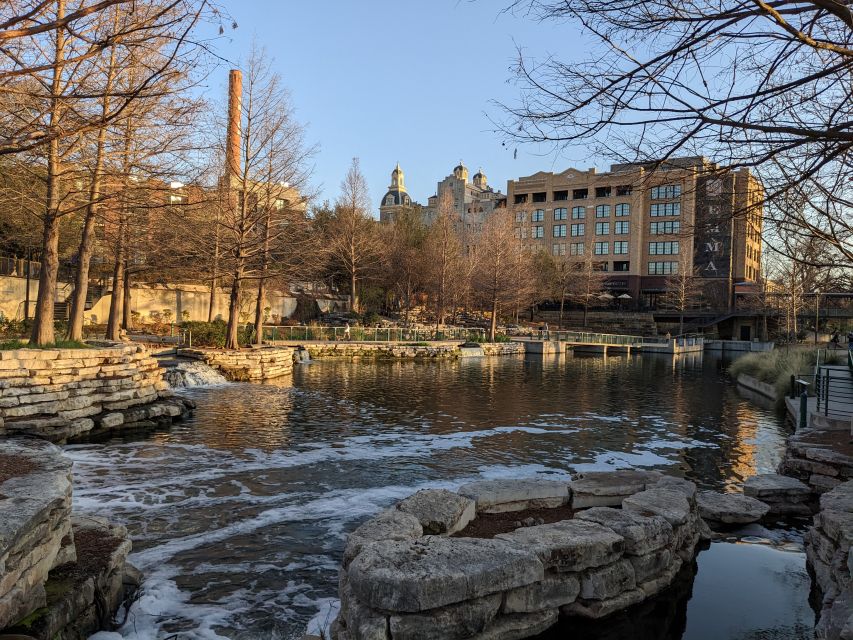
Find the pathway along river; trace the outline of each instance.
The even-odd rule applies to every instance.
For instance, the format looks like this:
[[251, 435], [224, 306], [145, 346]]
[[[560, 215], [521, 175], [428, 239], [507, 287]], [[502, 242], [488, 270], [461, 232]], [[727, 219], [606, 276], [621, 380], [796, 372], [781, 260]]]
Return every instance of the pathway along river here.
[[[432, 362], [320, 362], [297, 367], [292, 377], [273, 385], [230, 384], [185, 391], [200, 405], [193, 419], [162, 433], [67, 448], [75, 463], [75, 504], [78, 511], [103, 514], [126, 524], [134, 537], [133, 561], [145, 574], [144, 592], [119, 634], [126, 638], [155, 639], [178, 633], [180, 638], [300, 638], [308, 621], [327, 618], [337, 592], [337, 569], [346, 534], [375, 512], [423, 487], [457, 487], [470, 479], [521, 476], [565, 477], [576, 471], [630, 467], [657, 468], [715, 489], [738, 486], [749, 475], [773, 470], [781, 457], [787, 430], [779, 416], [740, 397], [723, 373], [721, 361], [707, 357], [515, 357]], [[770, 534], [758, 527], [734, 543], [717, 543], [700, 555], [696, 579], [666, 595], [662, 604], [627, 619], [632, 638], [797, 640], [810, 637], [815, 618], [807, 602], [809, 586], [799, 531]], [[585, 631], [585, 638], [625, 637], [613, 621]], [[549, 638], [570, 637], [558, 629]]]

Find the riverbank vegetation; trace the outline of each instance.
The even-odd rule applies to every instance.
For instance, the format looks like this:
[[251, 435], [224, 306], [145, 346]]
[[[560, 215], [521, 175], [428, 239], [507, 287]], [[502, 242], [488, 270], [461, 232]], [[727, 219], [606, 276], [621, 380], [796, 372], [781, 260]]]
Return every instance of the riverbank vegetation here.
[[735, 380], [742, 375], [747, 375], [759, 381], [773, 386], [776, 390], [777, 399], [783, 398], [790, 387], [790, 379], [792, 375], [797, 377], [812, 376], [820, 353], [820, 364], [842, 364], [844, 352], [840, 351], [836, 355], [832, 351], [820, 350], [809, 347], [797, 347], [799, 348], [777, 349], [769, 352], [755, 353], [749, 353], [738, 358], [728, 368], [728, 372]]

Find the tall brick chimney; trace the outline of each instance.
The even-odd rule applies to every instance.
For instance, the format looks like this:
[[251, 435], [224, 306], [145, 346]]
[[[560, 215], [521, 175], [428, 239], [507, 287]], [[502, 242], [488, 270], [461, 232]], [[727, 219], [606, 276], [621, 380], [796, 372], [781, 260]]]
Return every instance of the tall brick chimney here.
[[237, 177], [241, 172], [240, 168], [241, 160], [241, 114], [242, 92], [242, 73], [238, 70], [230, 70], [229, 77], [228, 113], [226, 149], [226, 173], [228, 177]]

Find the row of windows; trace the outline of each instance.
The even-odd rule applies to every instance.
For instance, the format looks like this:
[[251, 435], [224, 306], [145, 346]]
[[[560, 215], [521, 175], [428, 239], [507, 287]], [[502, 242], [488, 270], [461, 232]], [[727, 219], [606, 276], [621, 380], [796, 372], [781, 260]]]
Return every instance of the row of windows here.
[[662, 242], [649, 242], [649, 255], [675, 255], [679, 254], [679, 241], [666, 241]]
[[677, 202], [672, 202], [668, 203], [654, 203], [650, 205], [650, 217], [671, 216], [679, 216], [681, 212], [681, 204]]
[[663, 261], [659, 262], [648, 262], [648, 275], [670, 275], [678, 273], [678, 262], [668, 261]]
[[[523, 204], [529, 202], [537, 203], [547, 201], [547, 192], [534, 192], [527, 194], [515, 194], [514, 199], [514, 204]], [[596, 198], [605, 198], [612, 197], [614, 192], [614, 188], [610, 186], [602, 186], [600, 187], [595, 187], [594, 192]], [[628, 196], [632, 194], [634, 188], [630, 185], [621, 185], [615, 187], [615, 196]], [[588, 199], [590, 193], [588, 188], [581, 188], [579, 189], [573, 189], [571, 193], [572, 199]], [[569, 190], [555, 190], [552, 193], [552, 201], [565, 201], [569, 199]]]
[[[601, 218], [610, 217], [611, 213], [611, 205], [599, 205], [595, 207], [595, 218]], [[630, 215], [630, 203], [620, 203], [615, 206], [615, 216], [622, 217]], [[572, 219], [585, 219], [586, 206], [576, 206], [572, 208]], [[557, 221], [567, 219], [568, 209], [558, 207], [553, 210], [553, 219]], [[536, 209], [531, 214], [531, 222], [540, 222], [544, 221], [545, 215], [545, 209]], [[520, 211], [515, 214], [515, 222], [525, 222], [526, 218], [526, 212]]]
[[680, 221], [663, 221], [661, 222], [654, 222], [650, 223], [650, 232], [652, 235], [671, 234], [676, 234], [680, 233]]
[[664, 199], [677, 198], [681, 196], [681, 185], [675, 184], [670, 185], [663, 185], [652, 187], [650, 195], [651, 199]]

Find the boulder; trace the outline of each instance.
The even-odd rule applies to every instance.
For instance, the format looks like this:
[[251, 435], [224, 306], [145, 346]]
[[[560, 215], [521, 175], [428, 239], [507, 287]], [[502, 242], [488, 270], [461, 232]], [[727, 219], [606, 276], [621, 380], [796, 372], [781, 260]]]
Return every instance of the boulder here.
[[660, 550], [640, 556], [632, 556], [629, 559], [633, 566], [637, 584], [653, 579], [671, 567], [673, 563], [673, 553], [668, 549], [660, 549]]
[[506, 613], [527, 613], [554, 609], [572, 602], [576, 599], [580, 591], [580, 582], [578, 576], [570, 573], [562, 574], [546, 573], [543, 580], [530, 585], [514, 589], [506, 593], [502, 611]]
[[603, 618], [616, 612], [625, 609], [641, 602], [647, 597], [641, 589], [633, 589], [633, 590], [622, 593], [614, 597], [603, 600], [579, 600], [569, 605], [564, 606], [560, 608], [560, 613], [565, 616], [578, 616], [586, 618], [597, 619]]
[[497, 618], [481, 633], [470, 638], [470, 640], [520, 640], [541, 634], [554, 625], [558, 619], [558, 610], [550, 610], [535, 613], [502, 615]]
[[361, 551], [363, 547], [374, 542], [385, 540], [399, 541], [419, 539], [423, 534], [423, 529], [416, 516], [393, 509], [389, 509], [360, 525], [349, 537], [343, 558], [343, 565], [346, 569], [351, 562]]
[[623, 559], [608, 565], [592, 569], [584, 573], [581, 579], [580, 597], [585, 600], [603, 600], [615, 597], [620, 594], [634, 589], [636, 585], [635, 572], [632, 564], [629, 560]]
[[420, 523], [425, 534], [439, 535], [444, 534], [449, 535], [465, 528], [476, 515], [475, 502], [471, 499], [446, 490], [421, 490], [397, 504], [397, 510], [413, 515]]
[[659, 472], [635, 470], [621, 470], [609, 472], [589, 472], [581, 474], [571, 483], [572, 499], [572, 509], [581, 509], [599, 506], [620, 506], [623, 498], [644, 490], [647, 486], [660, 480], [662, 476]]
[[420, 612], [526, 585], [542, 580], [544, 576], [543, 565], [532, 551], [495, 540], [429, 536], [415, 541], [381, 541], [366, 546], [350, 565], [348, 573], [350, 586], [358, 599], [372, 608], [394, 612]]
[[522, 510], [529, 508], [555, 508], [566, 504], [570, 497], [568, 482], [533, 478], [535, 479], [505, 479], [477, 481], [461, 486], [458, 493], [476, 501], [476, 512], [497, 513]]
[[621, 555], [624, 545], [624, 538], [610, 529], [599, 524], [575, 519], [521, 529], [511, 532], [497, 535], [496, 538], [509, 543], [516, 549], [530, 550], [537, 555], [546, 568], [553, 568], [559, 571], [578, 571], [611, 563]]
[[634, 494], [623, 500], [622, 504], [625, 511], [646, 516], [661, 516], [674, 527], [685, 524], [692, 512], [687, 498], [681, 490], [665, 487], [660, 488], [654, 488]]
[[598, 523], [612, 530], [624, 538], [624, 552], [633, 555], [643, 555], [664, 547], [671, 543], [673, 539], [673, 527], [661, 516], [645, 516], [625, 510], [616, 509], [608, 507], [594, 507], [576, 514], [576, 519]]
[[501, 606], [502, 594], [498, 593], [424, 612], [389, 616], [390, 636], [396, 640], [462, 640], [485, 630], [487, 626], [496, 616]]
[[820, 506], [821, 510], [830, 510], [846, 512], [853, 512], [853, 480], [844, 483], [824, 494], [820, 498]]
[[806, 484], [794, 478], [777, 474], [760, 474], [748, 478], [744, 484], [744, 495], [764, 501], [777, 501], [782, 500], [794, 502], [801, 502], [811, 499], [812, 491]]
[[701, 517], [707, 521], [728, 524], [747, 524], [755, 522], [766, 516], [770, 510], [770, 506], [754, 498], [738, 494], [723, 494], [711, 491], [701, 491], [697, 497], [697, 503]]

